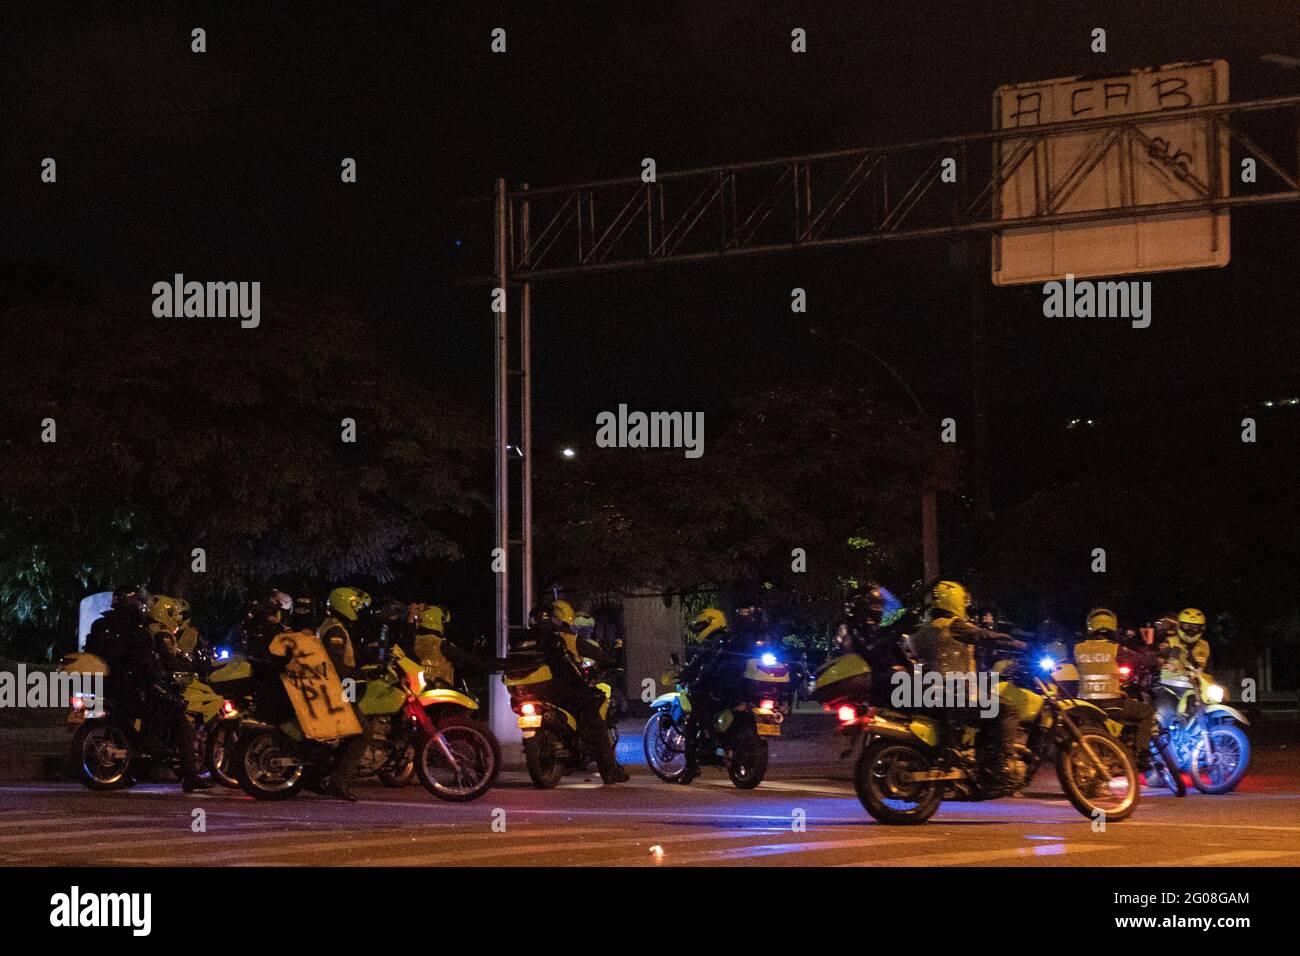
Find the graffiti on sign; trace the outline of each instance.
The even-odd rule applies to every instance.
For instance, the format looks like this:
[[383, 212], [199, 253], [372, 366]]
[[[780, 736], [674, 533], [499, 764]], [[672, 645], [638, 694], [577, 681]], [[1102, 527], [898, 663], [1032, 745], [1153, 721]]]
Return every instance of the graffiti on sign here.
[[362, 729], [351, 704], [345, 699], [341, 681], [319, 639], [308, 630], [278, 634], [269, 644], [270, 653], [289, 658], [280, 677], [305, 735], [314, 739], [329, 740], [362, 733]]

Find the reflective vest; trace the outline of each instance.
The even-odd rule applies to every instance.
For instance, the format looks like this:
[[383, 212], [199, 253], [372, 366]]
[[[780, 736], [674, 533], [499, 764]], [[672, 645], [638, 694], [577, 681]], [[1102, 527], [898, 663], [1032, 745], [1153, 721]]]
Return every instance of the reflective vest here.
[[431, 633], [417, 633], [414, 642], [416, 657], [424, 667], [426, 678], [431, 685], [454, 686], [454, 667], [442, 652], [443, 638]]
[[973, 645], [959, 641], [951, 635], [952, 618], [943, 618], [936, 621], [925, 621], [910, 638], [912, 648], [926, 670], [942, 673], [974, 673], [976, 669]]
[[[316, 635], [339, 670], [351, 672], [356, 666], [355, 652], [346, 626], [339, 618], [327, 617], [318, 630]], [[341, 676], [352, 676], [349, 672]]]
[[1117, 657], [1119, 648], [1118, 643], [1104, 640], [1086, 640], [1074, 646], [1074, 661], [1079, 674], [1078, 698], [1088, 700], [1112, 699], [1122, 697]]

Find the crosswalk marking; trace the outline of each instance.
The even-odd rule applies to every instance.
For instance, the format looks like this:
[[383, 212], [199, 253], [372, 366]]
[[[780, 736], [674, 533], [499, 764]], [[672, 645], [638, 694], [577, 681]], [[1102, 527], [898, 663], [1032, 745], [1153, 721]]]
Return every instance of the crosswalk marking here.
[[[914, 861], [917, 866], [953, 866], [986, 863], [996, 860], [1041, 858], [1095, 852], [1123, 848], [1118, 844], [1087, 843], [1047, 843], [1029, 847], [1016, 847], [998, 850], [957, 851], [945, 853], [923, 855]], [[898, 860], [888, 859], [839, 864], [843, 866], [865, 867], [898, 865]]]
[[762, 844], [743, 847], [731, 847], [692, 852], [680, 855], [665, 854], [661, 865], [680, 865], [701, 862], [715, 862], [724, 863], [753, 858], [807, 852], [817, 853], [840, 849], [912, 845], [937, 842], [942, 837], [906, 836], [892, 836], [834, 840], [809, 840]]
[[715, 831], [710, 833], [674, 834], [666, 836], [647, 835], [597, 843], [586, 841], [572, 841], [511, 847], [497, 847], [386, 858], [380, 862], [386, 865], [407, 866], [530, 855], [547, 855], [552, 853], [585, 850], [643, 852], [648, 854], [651, 845], [684, 842], [699, 842], [711, 839], [761, 838], [771, 835], [751, 830]]
[[[304, 838], [312, 836], [329, 838], [334, 831], [323, 829], [307, 832], [286, 833], [279, 835], [280, 841], [295, 840], [295, 844], [276, 847], [253, 847], [243, 850], [211, 852], [204, 847], [200, 838], [177, 838], [172, 845], [178, 848], [192, 849], [197, 854], [193, 862], [199, 864], [211, 864], [238, 861], [255, 861], [267, 858], [298, 855], [319, 848], [309, 845]], [[348, 833], [349, 838], [338, 843], [340, 854], [349, 854], [358, 849], [409, 849], [414, 846], [443, 844], [473, 836], [462, 830], [458, 832], [418, 835], [418, 831], [398, 830], [381, 837], [365, 839], [350, 839], [352, 832]], [[511, 843], [541, 836], [538, 832], [520, 829], [492, 835]], [[612, 828], [602, 827], [580, 828], [565, 828], [564, 835], [593, 835], [613, 832]], [[453, 862], [469, 851], [449, 851], [443, 855]], [[152, 861], [146, 859], [120, 858], [121, 863], [147, 863]], [[508, 854], [523, 848], [501, 847]], [[589, 848], [592, 844], [588, 841], [577, 845]], [[249, 835], [263, 838], [268, 834]], [[480, 832], [487, 833], [486, 825]]]
[[1205, 854], [1174, 861], [1154, 861], [1152, 865], [1163, 866], [1213, 866], [1269, 860], [1277, 860], [1284, 857], [1300, 857], [1300, 849], [1282, 850], [1259, 849], [1261, 850], [1239, 850]]

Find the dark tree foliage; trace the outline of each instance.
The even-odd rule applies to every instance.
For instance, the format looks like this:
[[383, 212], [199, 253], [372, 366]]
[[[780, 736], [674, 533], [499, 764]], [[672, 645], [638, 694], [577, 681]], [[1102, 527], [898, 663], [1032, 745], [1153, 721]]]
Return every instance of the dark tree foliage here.
[[[0, 516], [0, 616], [10, 622], [52, 627], [75, 617], [75, 602], [84, 594], [123, 580], [142, 581], [159, 591], [188, 596], [227, 594], [281, 576], [334, 580], [359, 575], [387, 581], [403, 561], [458, 558], [462, 547], [445, 531], [484, 503], [482, 473], [488, 447], [483, 419], [435, 392], [388, 351], [382, 330], [328, 307], [267, 311], [257, 329], [240, 329], [238, 319], [154, 319], [137, 301], [126, 306], [14, 309], [5, 316], [12, 333], [0, 353]], [[41, 442], [43, 419], [54, 419], [57, 441]], [[206, 573], [191, 571], [195, 547], [206, 552]], [[343, 419], [355, 420], [355, 443], [343, 442]]]
[[[735, 397], [725, 425], [707, 419], [704, 456], [687, 460], [680, 449], [584, 449], [572, 460], [544, 471], [539, 489], [538, 550], [543, 579], [592, 590], [650, 586], [683, 591], [720, 585], [734, 601], [759, 599], [788, 620], [823, 621], [841, 605], [846, 580], [916, 574], [920, 545], [920, 491], [929, 474], [940, 484], [948, 482], [952, 462], [944, 455], [937, 423], [919, 423], [876, 403], [858, 387], [829, 385], [767, 389]], [[792, 570], [796, 547], [806, 554], [806, 572]]]

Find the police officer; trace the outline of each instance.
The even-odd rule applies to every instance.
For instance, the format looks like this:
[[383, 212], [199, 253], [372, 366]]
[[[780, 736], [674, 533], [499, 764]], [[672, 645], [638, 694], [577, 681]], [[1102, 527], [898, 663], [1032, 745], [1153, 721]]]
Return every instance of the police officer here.
[[896, 671], [908, 671], [910, 663], [897, 637], [881, 626], [885, 608], [884, 594], [876, 584], [866, 584], [852, 590], [845, 605], [846, 617], [845, 624], [847, 643], [846, 649], [861, 656], [870, 667], [872, 686], [870, 691], [872, 702], [883, 705], [888, 702], [893, 685], [892, 677]]
[[625, 782], [631, 778], [618, 762], [599, 707], [604, 696], [587, 678], [583, 662], [584, 658], [606, 667], [616, 666], [617, 661], [594, 640], [580, 638], [574, 626], [575, 615], [572, 607], [567, 601], [557, 600], [550, 607], [549, 612], [534, 613], [533, 626], [538, 632], [539, 641], [557, 684], [558, 693], [573, 711], [578, 723], [578, 732], [587, 748], [595, 754], [602, 781], [607, 785]]
[[1145, 760], [1154, 726], [1154, 708], [1148, 703], [1127, 697], [1123, 693], [1120, 669], [1122, 649], [1118, 639], [1118, 621], [1114, 612], [1106, 608], [1095, 608], [1089, 612], [1086, 621], [1086, 639], [1074, 645], [1074, 661], [1079, 674], [1078, 697], [1096, 704], [1120, 721], [1135, 728], [1134, 751], [1139, 760]]
[[[369, 622], [372, 605], [371, 595], [356, 588], [345, 586], [331, 590], [327, 600], [328, 613], [317, 633], [340, 678], [357, 678], [359, 659], [353, 640], [353, 632], [359, 632]], [[354, 707], [357, 717], [363, 728], [363, 734], [347, 738], [341, 746], [339, 757], [330, 782], [330, 794], [354, 803], [358, 798], [352, 788], [360, 763], [364, 756], [368, 745], [367, 723], [360, 711]]]
[[[177, 749], [181, 770], [181, 785], [185, 792], [210, 788], [213, 784], [201, 778], [201, 769], [195, 742], [194, 726], [187, 714], [183, 697], [173, 681], [175, 627], [179, 625], [179, 609], [173, 599], [161, 598], [150, 601], [141, 588], [126, 587], [115, 590], [113, 606], [92, 627], [86, 646], [104, 647], [111, 649], [110, 673], [118, 672], [116, 691], [120, 700], [126, 700], [127, 709], [168, 730]], [[154, 613], [147, 617], [143, 611], [150, 604]]]
[[[928, 593], [926, 619], [911, 637], [912, 650], [926, 670], [943, 674], [976, 674], [976, 650], [979, 645], [1024, 650], [1025, 644], [1005, 634], [979, 627], [967, 618], [969, 594], [960, 583], [940, 580]], [[1000, 700], [997, 717], [980, 721], [983, 764], [986, 775], [994, 782], [1004, 778], [1013, 755], [1018, 715], [1016, 709], [1005, 700]], [[975, 701], [951, 701], [952, 716], [962, 723], [969, 720]]]

